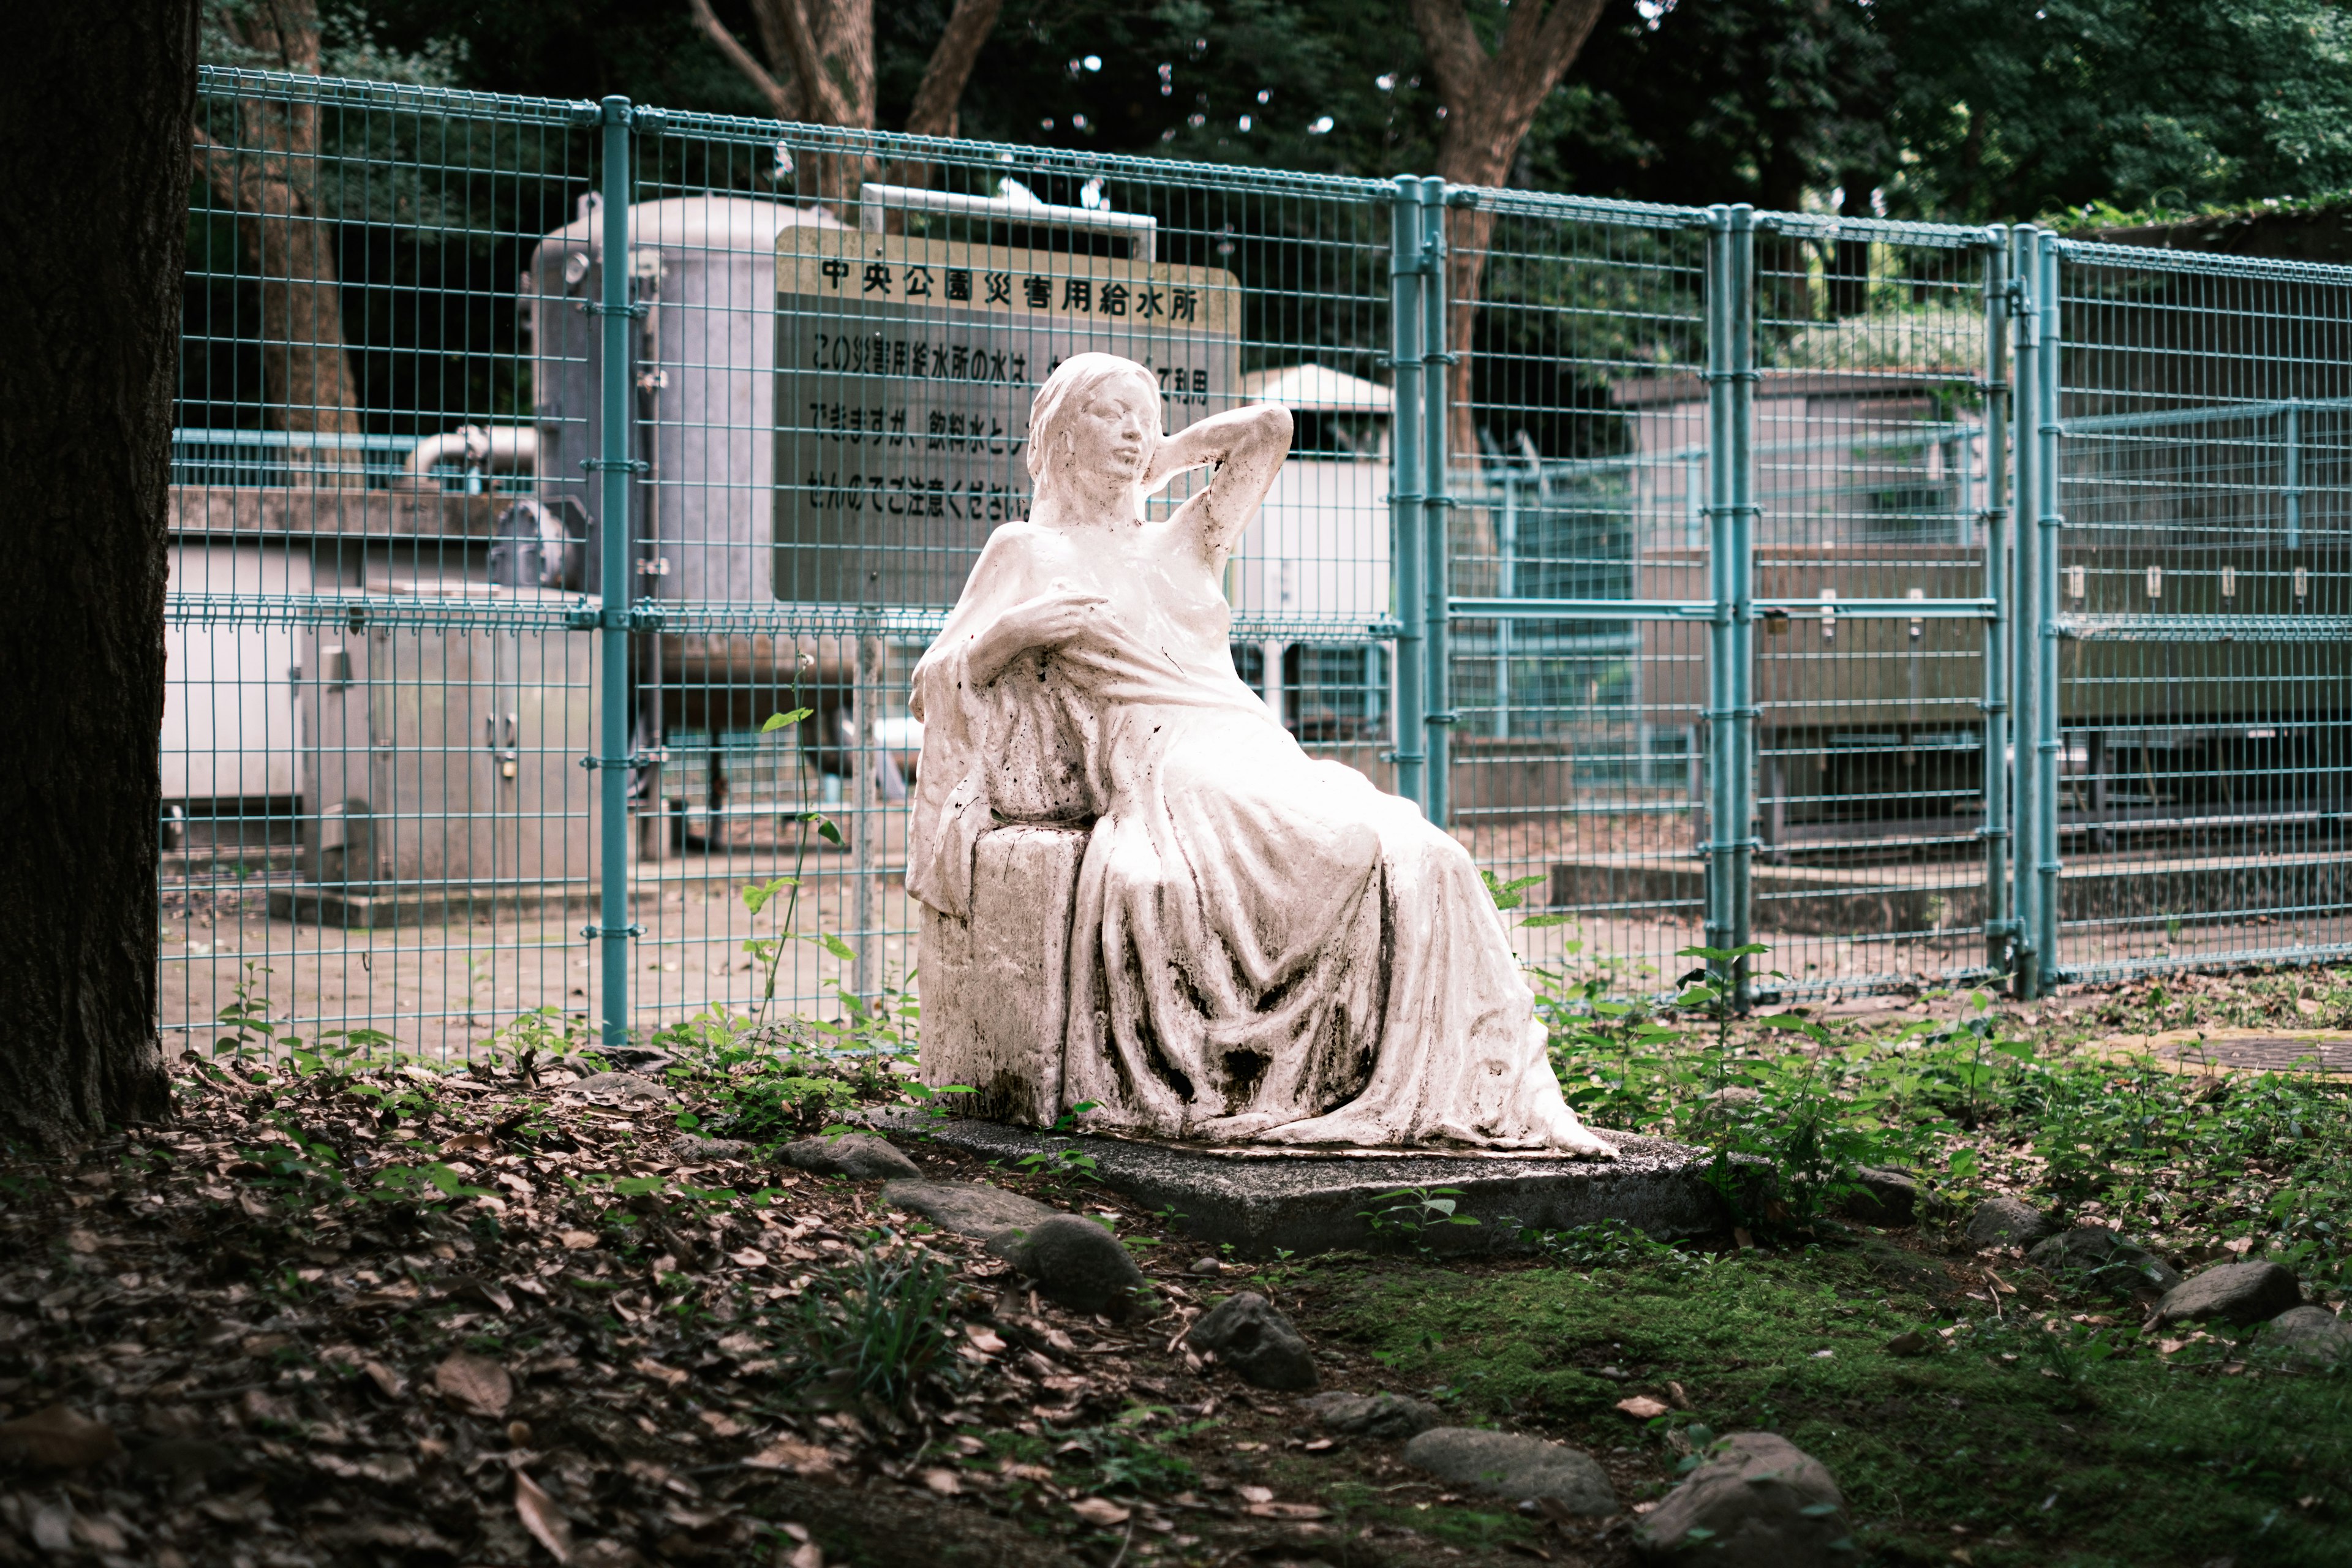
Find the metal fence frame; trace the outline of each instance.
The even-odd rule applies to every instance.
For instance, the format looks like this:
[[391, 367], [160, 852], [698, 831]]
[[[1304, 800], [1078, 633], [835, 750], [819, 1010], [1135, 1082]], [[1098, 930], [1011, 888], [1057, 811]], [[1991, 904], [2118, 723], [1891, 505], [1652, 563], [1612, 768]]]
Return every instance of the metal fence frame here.
[[[1389, 761], [1397, 788], [1442, 826], [1455, 822], [1457, 625], [1589, 622], [1638, 639], [1647, 626], [1705, 628], [1706, 668], [1700, 801], [1704, 946], [1738, 950], [1756, 937], [1759, 779], [1758, 627], [1817, 616], [1821, 623], [1951, 623], [1973, 628], [1981, 664], [1981, 959], [1945, 962], [1930, 979], [1964, 984], [2007, 978], [2022, 995], [2040, 995], [2089, 970], [2063, 962], [2060, 807], [2066, 771], [2059, 651], [2070, 639], [2112, 636], [2346, 638], [2342, 617], [2197, 617], [2120, 627], [2066, 609], [2060, 586], [2067, 437], [2097, 431], [2096, 416], [2069, 421], [2063, 310], [2070, 268], [2147, 264], [2147, 253], [2078, 245], [2029, 226], [1978, 229], [1756, 212], [1742, 205], [1690, 210], [1464, 187], [1403, 174], [1384, 183], [1024, 149], [1022, 155], [1079, 172], [1355, 205], [1387, 233], [1391, 614], [1352, 633], [1392, 648]], [[1457, 214], [1696, 236], [1703, 258], [1705, 444], [1689, 514], [1704, 532], [1704, 595], [1675, 598], [1525, 596], [1506, 581], [1458, 593], [1454, 520], [1465, 456], [1451, 452], [1448, 258]], [[1980, 593], [1811, 600], [1759, 592], [1759, 234], [1787, 244], [1861, 244], [1918, 248], [1980, 269], [1979, 423], [1917, 426], [1958, 452], [1963, 550], [1983, 552]], [[645, 1019], [631, 993], [642, 923], [632, 916], [629, 778], [659, 760], [636, 748], [630, 721], [633, 643], [667, 632], [854, 635], [861, 684], [886, 634], [921, 641], [937, 629], [937, 608], [842, 604], [811, 620], [808, 606], [664, 603], [640, 598], [629, 525], [602, 532], [601, 592], [561, 608], [505, 606], [466, 611], [484, 625], [586, 635], [600, 702], [593, 754], [577, 759], [591, 777], [595, 914], [583, 929], [598, 973], [596, 1031], [608, 1047], [626, 1044]], [[645, 150], [667, 138], [750, 147], [789, 143], [807, 158], [965, 162], [1013, 150], [647, 109], [618, 97], [569, 104], [208, 68], [201, 85], [206, 100], [262, 100], [469, 115], [593, 133], [604, 255], [629, 256], [631, 212]], [[585, 460], [606, 519], [630, 519], [644, 463], [631, 440], [630, 331], [645, 307], [632, 300], [630, 268], [611, 266], [585, 302], [600, 341], [600, 447]], [[173, 592], [173, 624], [396, 624], [436, 613], [337, 596], [215, 592]], [[2163, 265], [2222, 277], [2282, 277], [2352, 289], [2352, 270], [2198, 257]], [[1875, 973], [1763, 981], [1739, 963], [1741, 995], [1758, 1000], [1917, 979]], [[2299, 401], [2271, 411], [2284, 426], [2288, 537], [2300, 540], [2308, 477], [2297, 455]], [[190, 431], [184, 464], [257, 468], [239, 432]], [[2345, 945], [2284, 945], [2257, 952], [2134, 960], [2139, 969], [2223, 961], [2305, 961], [2340, 954]], [[1333, 628], [1243, 617], [1235, 636], [1328, 637]], [[397, 451], [395, 438], [344, 437], [324, 445]], [[881, 874], [859, 838], [858, 887]], [[872, 991], [871, 961], [858, 966], [856, 989]]]

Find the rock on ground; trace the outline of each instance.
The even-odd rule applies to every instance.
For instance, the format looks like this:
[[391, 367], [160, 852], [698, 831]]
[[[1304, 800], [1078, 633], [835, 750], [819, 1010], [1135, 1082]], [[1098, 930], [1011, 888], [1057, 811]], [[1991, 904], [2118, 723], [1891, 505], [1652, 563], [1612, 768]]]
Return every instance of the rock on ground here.
[[560, 1096], [616, 1105], [635, 1103], [667, 1104], [675, 1098], [659, 1081], [636, 1072], [618, 1071], [597, 1073], [571, 1083], [559, 1090]]
[[1127, 1249], [1104, 1226], [1076, 1215], [1055, 1215], [1024, 1227], [999, 1234], [989, 1242], [989, 1249], [1006, 1259], [1035, 1281], [1043, 1296], [1078, 1311], [1097, 1312], [1126, 1304], [1146, 1282]]
[[1318, 1387], [1319, 1376], [1307, 1342], [1288, 1318], [1256, 1292], [1243, 1292], [1226, 1300], [1194, 1323], [1185, 1335], [1185, 1342], [1197, 1352], [1210, 1352], [1245, 1381], [1261, 1387], [1286, 1391], [1303, 1391]]
[[1456, 1426], [1439, 1426], [1423, 1432], [1406, 1444], [1402, 1456], [1405, 1463], [1448, 1483], [1514, 1500], [1549, 1500], [1578, 1514], [1600, 1516], [1616, 1513], [1619, 1502], [1604, 1470], [1591, 1457], [1567, 1446], [1519, 1435]]
[[682, 1161], [701, 1162], [740, 1159], [750, 1153], [751, 1145], [740, 1141], [704, 1137], [691, 1134], [682, 1134], [672, 1139], [669, 1147], [672, 1153]]
[[1894, 1170], [1864, 1167], [1853, 1173], [1857, 1187], [1838, 1200], [1836, 1210], [1845, 1217], [1863, 1224], [1884, 1226], [1902, 1226], [1915, 1223], [1920, 1200], [1920, 1188], [1915, 1176]]
[[[1854, 1557], [1842, 1495], [1826, 1467], [1774, 1433], [1734, 1433], [1710, 1449], [1708, 1458], [1643, 1520], [1633, 1537], [1638, 1549], [1653, 1557], [1741, 1568], [1812, 1568]], [[1709, 1532], [1691, 1541], [1694, 1530]]]
[[1979, 1205], [1967, 1224], [1965, 1236], [1971, 1244], [1979, 1248], [2000, 1246], [2030, 1247], [2057, 1234], [2059, 1227], [2053, 1218], [2018, 1199], [1996, 1195]]
[[2323, 1307], [2301, 1305], [2276, 1316], [2264, 1326], [2262, 1342], [2287, 1350], [2287, 1366], [2303, 1371], [2323, 1370], [2340, 1362], [2352, 1362], [2352, 1324], [2347, 1324]]
[[1025, 1197], [983, 1183], [952, 1183], [901, 1180], [889, 1183], [879, 1191], [882, 1201], [920, 1215], [943, 1229], [968, 1236], [989, 1238], [1005, 1230], [1034, 1225], [1061, 1212]]
[[1432, 1404], [1391, 1394], [1371, 1395], [1333, 1391], [1307, 1399], [1303, 1405], [1328, 1430], [1390, 1441], [1408, 1439], [1444, 1424], [1444, 1414]]
[[2168, 1292], [2182, 1282], [2182, 1276], [2168, 1265], [2115, 1231], [2102, 1226], [2079, 1226], [2036, 1244], [2027, 1254], [2027, 1260], [2052, 1277], [2083, 1277], [2095, 1286], [2126, 1296], [2143, 1286]]
[[2270, 1320], [2302, 1304], [2301, 1290], [2295, 1276], [2282, 1266], [2265, 1259], [2224, 1263], [2201, 1271], [2169, 1290], [2156, 1310], [2156, 1320], [2165, 1323], [2216, 1320], [2242, 1327]]
[[843, 1176], [859, 1180], [919, 1178], [922, 1173], [910, 1158], [883, 1138], [867, 1133], [844, 1133], [829, 1137], [820, 1136], [794, 1141], [781, 1151], [782, 1158], [795, 1168], [814, 1173]]

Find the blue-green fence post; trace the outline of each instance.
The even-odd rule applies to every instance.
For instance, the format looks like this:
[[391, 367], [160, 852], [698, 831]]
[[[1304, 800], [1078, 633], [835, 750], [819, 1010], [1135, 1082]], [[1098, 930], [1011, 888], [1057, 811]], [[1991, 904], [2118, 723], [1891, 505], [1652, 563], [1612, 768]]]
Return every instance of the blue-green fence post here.
[[2020, 225], [2011, 231], [2016, 337], [2012, 364], [2014, 492], [2020, 515], [2011, 553], [2013, 623], [2012, 703], [2014, 710], [2014, 903], [2018, 934], [2014, 986], [2019, 996], [2039, 995], [2041, 886], [2033, 869], [2039, 854], [2044, 763], [2037, 743], [2040, 731], [2040, 667], [2045, 652], [2041, 633], [2045, 613], [2034, 563], [2040, 505], [2040, 405], [2037, 229]]
[[1425, 771], [1424, 630], [1428, 607], [1423, 567], [1423, 468], [1425, 454], [1422, 426], [1425, 416], [1422, 288], [1424, 267], [1421, 180], [1400, 174], [1391, 211], [1391, 357], [1393, 377], [1391, 444], [1391, 568], [1394, 612], [1400, 623], [1395, 652], [1394, 752], [1397, 794], [1427, 807]]
[[2038, 995], [2053, 991], [2063, 975], [2058, 937], [2061, 921], [2058, 819], [2063, 765], [2060, 680], [2058, 608], [2059, 557], [2063, 519], [2061, 504], [2061, 366], [2062, 335], [2059, 237], [2044, 230], [2037, 236], [2035, 294], [2039, 314], [2036, 364], [2036, 513], [2033, 541], [2037, 642], [2035, 749], [2040, 761], [2034, 864]]
[[1987, 595], [1992, 605], [1984, 642], [1983, 825], [1979, 830], [1985, 841], [1986, 909], [1986, 964], [1998, 974], [2011, 968], [2016, 933], [2009, 887], [2011, 837], [2010, 818], [2010, 638], [2011, 635], [2011, 519], [2008, 460], [2009, 420], [2009, 272], [2006, 227], [1988, 227], [1984, 271], [1985, 315], [1984, 435], [1987, 471], [1986, 506], [1982, 515]]
[[1731, 788], [1734, 642], [1732, 615], [1738, 592], [1732, 578], [1731, 507], [1734, 405], [1731, 348], [1737, 315], [1733, 306], [1731, 209], [1720, 205], [1709, 208], [1705, 277], [1706, 317], [1706, 382], [1708, 396], [1707, 483], [1709, 635], [1706, 720], [1707, 739], [1705, 946], [1720, 950], [1736, 945], [1728, 841], [1738, 829], [1729, 817]]
[[600, 563], [602, 605], [598, 631], [601, 691], [595, 816], [600, 853], [600, 914], [589, 931], [601, 942], [604, 1044], [617, 1048], [628, 1041], [631, 939], [636, 932], [629, 915], [628, 814], [630, 701], [629, 639], [634, 546], [629, 503], [632, 479], [630, 200], [632, 192], [631, 104], [625, 96], [603, 99], [601, 324], [600, 390], [602, 408], [599, 453], [593, 465], [600, 471]]
[[[1753, 207], [1741, 203], [1729, 207], [1727, 243], [1727, 362], [1730, 411], [1727, 462], [1730, 565], [1730, 754], [1725, 774], [1725, 824], [1730, 831], [1717, 836], [1727, 846], [1730, 946], [1748, 945], [1752, 937], [1751, 872], [1756, 771], [1754, 678], [1754, 537], [1757, 509], [1753, 487], [1754, 392], [1759, 374], [1754, 363], [1755, 229]], [[1749, 960], [1744, 956], [1733, 963], [1736, 1000], [1743, 1008], [1748, 1005]]]
[[1424, 757], [1424, 806], [1428, 818], [1438, 826], [1450, 826], [1451, 727], [1457, 721], [1452, 700], [1450, 626], [1451, 559], [1448, 437], [1452, 411], [1451, 354], [1447, 343], [1447, 297], [1446, 186], [1443, 178], [1428, 177], [1422, 185], [1423, 235], [1422, 253], [1423, 373], [1423, 513], [1422, 573], [1425, 597]]

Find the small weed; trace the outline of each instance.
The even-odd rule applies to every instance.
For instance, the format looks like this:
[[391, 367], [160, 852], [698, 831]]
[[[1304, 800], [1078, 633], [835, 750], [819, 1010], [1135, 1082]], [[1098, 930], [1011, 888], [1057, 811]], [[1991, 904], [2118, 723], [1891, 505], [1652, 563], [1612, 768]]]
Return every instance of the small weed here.
[[802, 1347], [803, 1382], [830, 1384], [840, 1394], [873, 1400], [885, 1407], [897, 1407], [919, 1382], [953, 1368], [949, 1309], [957, 1294], [952, 1271], [938, 1260], [910, 1253], [881, 1251], [870, 1247], [811, 1283], [799, 1300], [797, 1329]]

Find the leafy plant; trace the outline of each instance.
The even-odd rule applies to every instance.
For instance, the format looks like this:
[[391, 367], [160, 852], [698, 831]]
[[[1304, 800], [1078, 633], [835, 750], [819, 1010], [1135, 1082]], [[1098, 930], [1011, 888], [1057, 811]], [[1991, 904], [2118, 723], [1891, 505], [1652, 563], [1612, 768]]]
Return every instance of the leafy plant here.
[[922, 1380], [953, 1365], [949, 1310], [957, 1293], [952, 1271], [940, 1261], [910, 1250], [883, 1251], [870, 1247], [814, 1280], [798, 1300], [798, 1323], [805, 1382], [832, 1381], [843, 1392], [896, 1408]]
[[1478, 1226], [1480, 1220], [1455, 1213], [1462, 1193], [1458, 1188], [1405, 1187], [1376, 1196], [1371, 1201], [1380, 1207], [1360, 1213], [1378, 1238], [1401, 1242], [1416, 1249], [1425, 1251], [1424, 1233], [1441, 1226]]

